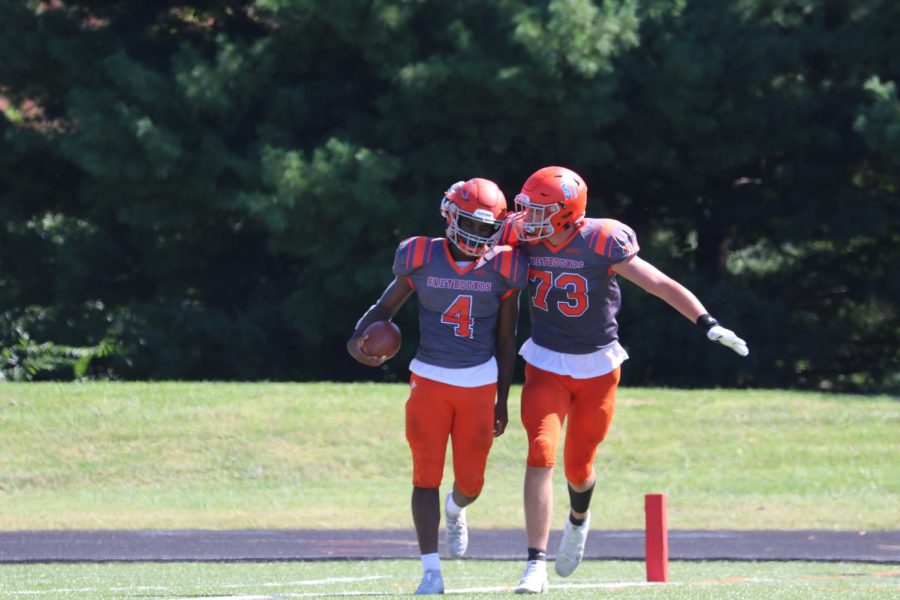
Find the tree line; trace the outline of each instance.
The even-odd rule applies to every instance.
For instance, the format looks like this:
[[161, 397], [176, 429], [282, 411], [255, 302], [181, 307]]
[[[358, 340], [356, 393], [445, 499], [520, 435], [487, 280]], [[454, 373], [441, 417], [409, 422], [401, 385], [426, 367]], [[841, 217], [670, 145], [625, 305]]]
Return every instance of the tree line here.
[[[455, 180], [478, 176], [496, 180], [510, 201], [531, 171], [556, 163], [578, 171], [589, 185], [588, 216], [615, 217], [636, 229], [644, 257], [693, 289], [714, 315], [748, 340], [752, 354], [745, 361], [710, 345], [694, 327], [662, 303], [624, 282], [620, 335], [631, 356], [623, 377], [626, 385], [778, 387], [896, 393], [900, 390], [900, 217], [900, 107], [895, 83], [900, 79], [900, 4], [889, 0], [703, 0], [397, 1], [381, 0], [135, 1], [4, 1], [0, 32], [0, 374], [6, 379], [142, 379], [403, 380], [417, 338], [413, 308], [408, 305], [397, 318], [405, 336], [400, 355], [378, 371], [351, 361], [343, 348], [356, 320], [388, 282], [395, 245], [410, 235], [443, 235], [437, 207], [442, 192]], [[529, 335], [526, 315], [518, 335]]]

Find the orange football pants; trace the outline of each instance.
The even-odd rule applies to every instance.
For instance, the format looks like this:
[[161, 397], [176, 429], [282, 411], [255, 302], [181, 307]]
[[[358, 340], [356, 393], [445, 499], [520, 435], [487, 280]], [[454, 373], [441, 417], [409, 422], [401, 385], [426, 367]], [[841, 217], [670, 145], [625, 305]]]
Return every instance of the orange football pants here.
[[458, 489], [465, 495], [471, 497], [478, 495], [482, 490], [487, 459], [493, 440], [494, 403], [497, 384], [474, 387], [460, 387], [442, 383], [412, 374], [410, 380], [411, 392], [406, 404], [406, 437], [411, 450], [413, 463], [413, 486], [425, 488], [438, 488], [442, 480], [448, 437], [452, 442], [454, 476]]
[[526, 431], [529, 445], [527, 461], [529, 467], [555, 467], [557, 450], [563, 425], [568, 417], [564, 449], [564, 461], [566, 478], [570, 483], [581, 484], [589, 478], [598, 446], [608, 433], [615, 407], [615, 394], [620, 378], [620, 368], [601, 376], [587, 379], [578, 379], [546, 371], [526, 363], [526, 380], [522, 391], [521, 418]]

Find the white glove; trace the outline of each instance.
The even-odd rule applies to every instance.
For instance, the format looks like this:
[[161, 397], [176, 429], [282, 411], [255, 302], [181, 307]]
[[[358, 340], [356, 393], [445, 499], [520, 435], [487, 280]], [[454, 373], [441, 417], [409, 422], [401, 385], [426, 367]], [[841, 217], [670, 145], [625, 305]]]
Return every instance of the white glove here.
[[737, 336], [734, 332], [717, 324], [709, 328], [706, 334], [709, 340], [716, 341], [725, 346], [731, 349], [741, 356], [746, 356], [750, 353], [745, 341]]

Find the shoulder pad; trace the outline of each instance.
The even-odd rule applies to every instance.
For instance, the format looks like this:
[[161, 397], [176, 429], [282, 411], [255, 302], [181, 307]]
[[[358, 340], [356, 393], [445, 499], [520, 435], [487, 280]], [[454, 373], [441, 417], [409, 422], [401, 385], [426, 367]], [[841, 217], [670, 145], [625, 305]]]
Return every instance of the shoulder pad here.
[[441, 238], [430, 238], [426, 236], [414, 236], [402, 241], [398, 247], [395, 259], [395, 272], [407, 274], [421, 267], [430, 261], [434, 247]]
[[636, 254], [639, 249], [635, 233], [630, 227], [614, 219], [597, 219], [592, 231], [588, 238], [588, 244], [595, 253], [610, 259], [614, 262], [621, 262]]
[[525, 286], [527, 274], [527, 262], [521, 251], [517, 248], [507, 245], [497, 246], [490, 251], [493, 254], [490, 263], [497, 272], [514, 287], [520, 288]]

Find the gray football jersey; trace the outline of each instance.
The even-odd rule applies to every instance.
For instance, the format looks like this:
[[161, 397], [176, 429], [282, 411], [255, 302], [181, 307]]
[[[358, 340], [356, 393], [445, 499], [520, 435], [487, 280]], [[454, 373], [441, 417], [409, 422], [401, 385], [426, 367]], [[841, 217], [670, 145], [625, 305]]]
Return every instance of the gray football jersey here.
[[580, 228], [568, 242], [555, 247], [545, 241], [518, 245], [529, 260], [529, 288], [528, 293], [532, 330], [531, 337], [536, 344], [557, 352], [572, 354], [587, 354], [618, 340], [616, 316], [621, 306], [621, 296], [615, 273], [609, 268], [614, 264], [626, 261], [637, 254], [639, 248], [635, 233], [629, 226], [612, 219], [584, 219]]
[[461, 269], [452, 258], [447, 241], [443, 238], [412, 237], [400, 243], [395, 256], [393, 272], [397, 277], [406, 277], [416, 292], [420, 338], [416, 358], [422, 362], [448, 368], [465, 368], [483, 364], [495, 355], [495, 331], [501, 300], [527, 286], [527, 263], [520, 250], [509, 246], [497, 248], [490, 259], [475, 262]]

